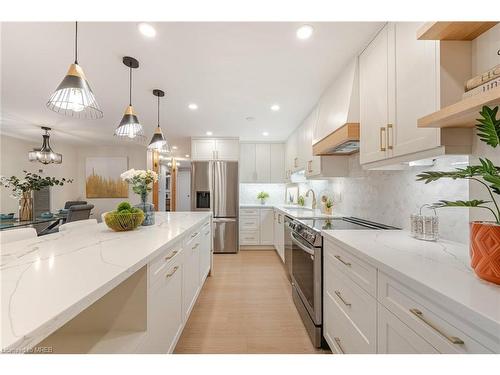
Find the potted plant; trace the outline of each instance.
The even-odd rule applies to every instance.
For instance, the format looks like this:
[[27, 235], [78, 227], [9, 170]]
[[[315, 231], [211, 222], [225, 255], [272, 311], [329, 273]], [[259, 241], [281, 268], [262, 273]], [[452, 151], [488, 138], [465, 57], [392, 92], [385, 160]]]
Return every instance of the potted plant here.
[[332, 213], [333, 205], [334, 203], [332, 199], [331, 198], [327, 198], [325, 204], [325, 213], [331, 215]]
[[66, 183], [72, 183], [74, 180], [64, 178], [58, 179], [54, 177], [43, 177], [37, 174], [23, 170], [24, 177], [21, 179], [15, 176], [8, 177], [0, 177], [0, 182], [3, 187], [10, 188], [12, 193], [11, 193], [10, 197], [19, 200], [19, 220], [24, 221], [33, 220], [33, 191], [38, 191], [46, 187], [53, 186], [62, 186]]
[[142, 210], [138, 208], [131, 206], [129, 202], [124, 201], [120, 203], [115, 211], [112, 211], [105, 214], [104, 220], [107, 226], [114, 231], [128, 231], [136, 229], [140, 225], [141, 225], [144, 219], [144, 214]]
[[[444, 178], [472, 180], [482, 185], [488, 192], [490, 200], [480, 200], [476, 199], [465, 201], [452, 201], [442, 200], [434, 204], [435, 208], [448, 207], [463, 207], [484, 209], [491, 213], [492, 221], [475, 221], [470, 223], [470, 247], [471, 265], [478, 277], [500, 285], [500, 210], [496, 195], [500, 195], [500, 167], [496, 166], [488, 158], [479, 159], [480, 165], [467, 166], [466, 168], [458, 168], [451, 172], [428, 171], [418, 175], [416, 179], [428, 183]], [[480, 122], [476, 126], [478, 138], [495, 149], [500, 145], [500, 119], [497, 119], [498, 106], [492, 109], [484, 106], [480, 112], [481, 118], [476, 121]]]
[[258, 199], [260, 200], [262, 205], [264, 205], [267, 199], [269, 198], [269, 194], [267, 192], [261, 191], [262, 192], [258, 193], [257, 198]]
[[302, 207], [305, 205], [305, 197], [301, 195], [299, 195], [297, 201], [298, 205]]
[[121, 174], [121, 178], [132, 186], [133, 193], [140, 195], [141, 203], [135, 206], [143, 211], [145, 215], [142, 225], [146, 226], [154, 224], [154, 208], [153, 204], [147, 202], [147, 196], [152, 190], [152, 184], [158, 181], [158, 177], [157, 173], [151, 170], [139, 170], [131, 169]]

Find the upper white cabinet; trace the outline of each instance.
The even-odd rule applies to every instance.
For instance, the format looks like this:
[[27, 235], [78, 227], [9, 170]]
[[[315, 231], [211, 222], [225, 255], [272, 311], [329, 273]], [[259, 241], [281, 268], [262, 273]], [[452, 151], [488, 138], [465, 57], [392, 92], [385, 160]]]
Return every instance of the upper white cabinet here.
[[219, 139], [207, 138], [192, 138], [191, 143], [191, 160], [195, 161], [198, 160], [219, 160], [238, 161], [239, 157], [239, 140], [235, 138], [223, 138]]
[[442, 106], [458, 100], [463, 92], [463, 83], [470, 75], [471, 70], [470, 43], [421, 40], [416, 39], [416, 31], [421, 24], [417, 23], [388, 23], [377, 35], [359, 57], [360, 121], [360, 162], [368, 168], [388, 166], [402, 162], [433, 157], [449, 153], [470, 153], [471, 133], [466, 129], [423, 129], [417, 127], [417, 119], [437, 110]]
[[240, 148], [240, 182], [249, 183], [280, 183], [284, 181], [284, 163], [285, 157], [284, 144], [256, 143], [241, 143]]

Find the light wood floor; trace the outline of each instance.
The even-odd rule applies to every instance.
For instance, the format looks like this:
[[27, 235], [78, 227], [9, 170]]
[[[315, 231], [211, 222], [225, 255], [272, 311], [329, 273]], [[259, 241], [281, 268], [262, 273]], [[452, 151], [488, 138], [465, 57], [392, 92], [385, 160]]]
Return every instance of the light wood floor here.
[[214, 259], [214, 274], [207, 279], [175, 350], [176, 353], [322, 353], [313, 347], [292, 300], [291, 287], [286, 275], [281, 260], [274, 250], [242, 251], [237, 254], [215, 254]]

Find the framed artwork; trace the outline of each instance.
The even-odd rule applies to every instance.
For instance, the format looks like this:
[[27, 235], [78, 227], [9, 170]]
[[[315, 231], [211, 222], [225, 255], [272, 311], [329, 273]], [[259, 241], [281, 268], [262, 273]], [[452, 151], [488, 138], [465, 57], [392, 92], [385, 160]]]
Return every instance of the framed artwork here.
[[128, 169], [128, 161], [127, 157], [87, 157], [85, 166], [86, 174], [86, 198], [128, 198], [128, 184], [120, 178], [120, 174]]

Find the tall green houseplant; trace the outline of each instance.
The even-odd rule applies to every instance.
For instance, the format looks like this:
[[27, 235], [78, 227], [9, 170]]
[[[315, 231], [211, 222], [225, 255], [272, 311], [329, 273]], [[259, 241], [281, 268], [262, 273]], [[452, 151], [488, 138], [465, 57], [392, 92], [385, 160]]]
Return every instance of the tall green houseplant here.
[[[494, 165], [492, 161], [486, 158], [479, 158], [480, 165], [473, 165], [447, 172], [437, 171], [427, 171], [417, 175], [417, 180], [429, 183], [444, 178], [472, 180], [476, 183], [481, 184], [488, 193], [490, 200], [477, 199], [449, 201], [441, 200], [433, 205], [437, 208], [446, 207], [458, 207], [477, 208], [489, 211], [494, 221], [490, 222], [471, 222], [471, 229], [470, 250], [472, 259], [470, 263], [480, 278], [500, 284], [500, 208], [498, 200], [500, 193], [500, 167]], [[480, 112], [481, 118], [477, 119], [476, 129], [479, 139], [493, 148], [497, 148], [500, 144], [500, 121], [497, 117], [499, 107], [491, 108], [484, 106]]]

